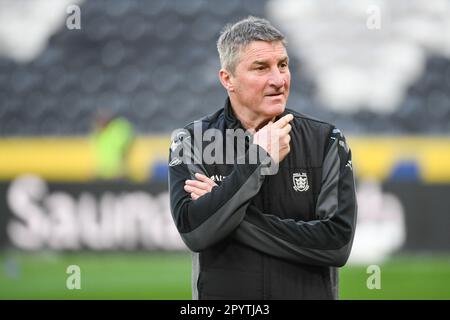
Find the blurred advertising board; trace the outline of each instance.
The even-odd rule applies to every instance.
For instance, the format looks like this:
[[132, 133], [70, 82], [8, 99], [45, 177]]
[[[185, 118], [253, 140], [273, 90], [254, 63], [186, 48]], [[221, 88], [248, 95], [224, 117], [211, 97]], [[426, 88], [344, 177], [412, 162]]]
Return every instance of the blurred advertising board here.
[[[26, 250], [169, 250], [184, 250], [185, 248], [176, 230], [170, 213], [167, 184], [162, 182], [137, 183], [125, 181], [67, 182], [49, 182], [37, 176], [31, 175], [23, 175], [9, 182], [0, 182], [0, 243], [2, 248], [16, 248]], [[358, 224], [351, 261], [378, 260], [397, 250], [418, 251], [450, 251], [450, 196], [450, 185], [395, 182], [361, 182], [357, 184], [359, 208]]]
[[153, 250], [176, 250], [185, 248], [170, 216], [167, 185], [161, 183], [141, 184], [117, 181], [111, 182], [73, 183], [64, 183], [48, 182], [37, 176], [24, 175], [8, 183], [0, 182], [0, 210], [1, 214], [0, 229], [1, 247], [11, 247], [27, 250], [41, 250], [45, 249], [64, 250], [134, 250], [138, 249]]

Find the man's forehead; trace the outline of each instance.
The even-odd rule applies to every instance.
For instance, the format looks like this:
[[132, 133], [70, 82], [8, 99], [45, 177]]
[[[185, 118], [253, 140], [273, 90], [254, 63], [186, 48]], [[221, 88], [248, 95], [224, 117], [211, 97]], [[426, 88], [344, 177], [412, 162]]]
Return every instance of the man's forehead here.
[[265, 41], [252, 41], [246, 46], [241, 50], [241, 61], [244, 61], [252, 63], [255, 61], [262, 61], [270, 59], [280, 59], [287, 58], [287, 52], [284, 44], [280, 41], [267, 42]]

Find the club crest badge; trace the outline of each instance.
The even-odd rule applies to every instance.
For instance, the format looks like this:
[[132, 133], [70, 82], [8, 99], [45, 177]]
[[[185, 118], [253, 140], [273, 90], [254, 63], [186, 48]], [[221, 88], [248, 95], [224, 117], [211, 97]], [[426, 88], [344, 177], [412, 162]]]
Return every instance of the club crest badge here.
[[293, 189], [298, 192], [304, 192], [310, 189], [309, 188], [309, 187], [307, 175], [306, 173], [293, 173]]

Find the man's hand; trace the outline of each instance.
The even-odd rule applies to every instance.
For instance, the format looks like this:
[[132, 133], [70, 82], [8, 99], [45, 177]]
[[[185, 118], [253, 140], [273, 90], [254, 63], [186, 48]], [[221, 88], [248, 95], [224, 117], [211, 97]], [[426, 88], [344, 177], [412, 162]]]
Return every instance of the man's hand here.
[[291, 138], [289, 134], [292, 128], [289, 123], [294, 118], [292, 114], [288, 114], [274, 122], [270, 121], [269, 123], [254, 134], [253, 139], [253, 143], [258, 145], [264, 149], [272, 158], [276, 163], [281, 162], [287, 155], [290, 151], [290, 145], [289, 145]]
[[200, 197], [207, 193], [211, 192], [212, 188], [217, 185], [215, 182], [204, 175], [197, 173], [196, 172], [195, 177], [199, 180], [187, 180], [186, 179], [184, 188], [186, 192], [190, 193], [192, 200], [196, 200]]

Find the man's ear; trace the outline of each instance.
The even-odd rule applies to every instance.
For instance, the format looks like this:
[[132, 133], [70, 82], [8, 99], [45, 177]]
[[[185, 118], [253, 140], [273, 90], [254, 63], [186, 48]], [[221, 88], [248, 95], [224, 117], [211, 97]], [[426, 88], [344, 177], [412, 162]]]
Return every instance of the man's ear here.
[[224, 87], [228, 92], [232, 92], [234, 91], [234, 87], [232, 81], [232, 76], [230, 72], [225, 69], [222, 68], [219, 72], [219, 77], [221, 82]]

